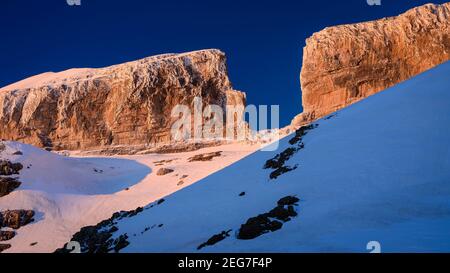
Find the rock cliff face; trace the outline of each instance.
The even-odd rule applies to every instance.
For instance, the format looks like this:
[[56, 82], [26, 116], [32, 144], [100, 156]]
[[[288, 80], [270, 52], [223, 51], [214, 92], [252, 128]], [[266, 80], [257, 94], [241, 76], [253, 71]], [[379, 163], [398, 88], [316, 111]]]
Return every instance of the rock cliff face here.
[[5, 227], [7, 227], [15, 229], [19, 229], [19, 228], [28, 224], [34, 221], [34, 215], [35, 215], [34, 211], [30, 210], [8, 210], [4, 211], [0, 211], [0, 228]]
[[298, 126], [317, 119], [425, 71], [450, 59], [450, 2], [440, 5], [429, 4], [412, 9], [398, 16], [369, 22], [330, 27], [312, 35], [307, 41], [303, 53], [303, 64], [300, 77], [301, 81], [303, 105], [304, 112], [296, 117], [291, 124]]
[[223, 107], [227, 104], [245, 104], [245, 93], [234, 91], [228, 78], [225, 54], [218, 50], [210, 49], [181, 54], [167, 54], [150, 57], [136, 61], [99, 69], [73, 69], [57, 73], [46, 73], [38, 75], [0, 89], [0, 138], [19, 141], [42, 147], [49, 147], [55, 150], [85, 150], [124, 145], [128, 146], [151, 147], [171, 143], [170, 129], [175, 119], [170, 115], [173, 107], [179, 104], [192, 106], [194, 97], [201, 97], [204, 104], [215, 104]]

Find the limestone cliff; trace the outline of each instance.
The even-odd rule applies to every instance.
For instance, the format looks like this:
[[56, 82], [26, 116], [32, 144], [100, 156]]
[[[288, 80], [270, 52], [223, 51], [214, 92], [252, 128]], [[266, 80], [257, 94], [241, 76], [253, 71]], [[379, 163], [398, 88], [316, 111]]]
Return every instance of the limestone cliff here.
[[429, 4], [412, 9], [399, 16], [368, 22], [330, 27], [312, 35], [306, 42], [303, 52], [303, 63], [300, 77], [304, 112], [296, 117], [292, 122], [294, 126], [304, 124], [319, 118], [385, 89], [425, 71], [450, 59], [450, 2], [440, 5]]
[[167, 54], [150, 57], [131, 62], [98, 69], [73, 69], [57, 73], [46, 73], [38, 75], [0, 89], [0, 138], [19, 141], [42, 147], [49, 147], [56, 150], [84, 150], [108, 148], [122, 145], [127, 146], [151, 147], [171, 143], [170, 127], [175, 120], [170, 116], [174, 106], [179, 104], [192, 106], [193, 98], [197, 96], [202, 98], [204, 104], [215, 104], [223, 107], [227, 104], [245, 104], [245, 93], [234, 91], [228, 78], [225, 54], [218, 50], [212, 49], [180, 54]]

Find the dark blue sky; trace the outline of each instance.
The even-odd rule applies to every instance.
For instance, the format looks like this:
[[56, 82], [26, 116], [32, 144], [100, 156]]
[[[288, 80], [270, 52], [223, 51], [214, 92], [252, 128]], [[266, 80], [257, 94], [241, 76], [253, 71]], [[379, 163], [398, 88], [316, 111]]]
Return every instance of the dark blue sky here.
[[[281, 0], [274, 1], [258, 0], [223, 1], [167, 0], [163, 1], [141, 0], [81, 0], [82, 5], [77, 7], [68, 6], [65, 0], [2, 0], [0, 6], [0, 87], [30, 76], [47, 71], [59, 71], [75, 67], [102, 67], [161, 53], [180, 52], [209, 48], [219, 48], [227, 54], [230, 77], [234, 87], [247, 93], [248, 103], [259, 104], [280, 104], [281, 125], [287, 125], [293, 116], [301, 111], [301, 97], [299, 79], [303, 46], [307, 37], [327, 26], [364, 21], [398, 14], [411, 8], [431, 1], [382, 0], [382, 6], [368, 6], [365, 0], [317, 1]], [[447, 1], [432, 1], [437, 4]]]

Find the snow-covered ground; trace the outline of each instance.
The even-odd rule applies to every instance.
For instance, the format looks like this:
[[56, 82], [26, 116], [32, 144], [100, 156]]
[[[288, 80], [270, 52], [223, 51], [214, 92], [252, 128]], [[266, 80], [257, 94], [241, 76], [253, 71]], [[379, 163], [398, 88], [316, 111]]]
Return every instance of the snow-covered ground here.
[[[23, 185], [8, 195], [0, 198], [0, 210], [13, 209], [31, 209], [36, 212], [35, 221], [19, 229], [16, 235], [12, 240], [5, 242], [13, 246], [5, 252], [52, 252], [63, 245], [82, 227], [95, 224], [104, 219], [108, 218], [115, 212], [122, 210], [133, 210], [140, 206], [144, 206], [193, 183], [255, 151], [260, 145], [231, 144], [215, 147], [206, 148], [191, 152], [172, 154], [157, 154], [111, 157], [66, 157], [39, 149], [29, 145], [9, 141], [4, 142], [6, 149], [0, 153], [0, 158], [22, 163], [25, 167], [18, 176]], [[196, 155], [216, 151], [222, 151], [221, 156], [215, 157], [210, 161], [200, 161], [188, 162], [189, 158]], [[163, 167], [173, 169], [174, 172], [161, 176], [156, 175], [157, 170]], [[156, 162], [162, 160], [174, 160], [158, 166]], [[12, 155], [18, 150], [24, 155]], [[29, 245], [37, 241], [37, 245]]]
[[[303, 138], [304, 146], [286, 162], [287, 166], [298, 166], [295, 170], [283, 174], [276, 179], [269, 179], [270, 170], [262, 168], [266, 161], [274, 156], [276, 152], [257, 152], [210, 176], [165, 198], [164, 203], [147, 209], [135, 216], [121, 219], [115, 225], [120, 229], [114, 233], [114, 237], [127, 233], [130, 244], [120, 252], [368, 252], [366, 248], [368, 241], [379, 241], [382, 252], [450, 252], [450, 80], [450, 61], [427, 72], [338, 112], [329, 118], [318, 121], [318, 127], [308, 132]], [[299, 197], [300, 201], [296, 209], [299, 215], [282, 224], [282, 228], [249, 240], [238, 239], [236, 235], [241, 225], [251, 217], [270, 211], [279, 199], [287, 195]], [[214, 235], [232, 229], [230, 236], [214, 245], [196, 249]], [[291, 146], [288, 142], [293, 136], [289, 136], [282, 140], [278, 153]]]

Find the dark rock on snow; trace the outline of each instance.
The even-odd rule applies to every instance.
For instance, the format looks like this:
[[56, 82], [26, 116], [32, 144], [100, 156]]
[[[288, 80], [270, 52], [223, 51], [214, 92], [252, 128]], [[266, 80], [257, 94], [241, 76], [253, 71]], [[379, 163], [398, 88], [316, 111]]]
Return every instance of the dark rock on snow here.
[[277, 206], [270, 211], [248, 219], [245, 224], [241, 225], [236, 238], [246, 240], [253, 239], [259, 236], [268, 232], [272, 232], [281, 229], [284, 222], [290, 221], [292, 216], [293, 217], [297, 216], [297, 212], [295, 211], [294, 206], [299, 200], [298, 198], [291, 196], [287, 196], [282, 198], [277, 202]]
[[[105, 220], [94, 226], [89, 226], [81, 228], [81, 230], [73, 235], [71, 241], [76, 241], [80, 243], [82, 253], [99, 253], [118, 252], [130, 243], [127, 241], [128, 237], [127, 233], [119, 235], [115, 240], [112, 235], [119, 230], [116, 225], [118, 220], [128, 217], [132, 217], [143, 211], [143, 207], [138, 207], [137, 209], [129, 211], [123, 211], [114, 213], [111, 218]], [[69, 253], [71, 250], [66, 249], [67, 245], [66, 243], [63, 248], [57, 249], [55, 253]]]
[[12, 163], [8, 160], [0, 160], [0, 175], [8, 175], [19, 174], [19, 171], [23, 169], [23, 165], [20, 163]]
[[195, 156], [188, 158], [189, 163], [190, 162], [197, 161], [211, 161], [214, 157], [218, 157], [221, 156], [222, 151], [217, 151], [215, 152], [207, 153], [195, 155]]
[[15, 232], [13, 231], [0, 231], [0, 241], [6, 241], [11, 239], [15, 236]]
[[296, 129], [295, 136], [288, 141], [292, 145], [296, 144], [295, 146], [286, 148], [285, 150], [277, 155], [271, 159], [267, 160], [263, 168], [266, 169], [275, 169], [270, 174], [270, 179], [276, 179], [281, 175], [285, 173], [296, 169], [299, 165], [291, 166], [285, 166], [286, 162], [296, 153], [300, 150], [304, 148], [304, 144], [302, 141], [302, 136], [306, 135], [307, 131], [311, 130], [317, 127], [317, 124], [312, 124], [307, 126], [303, 126], [297, 130]]
[[8, 249], [12, 246], [9, 244], [0, 244], [0, 253], [7, 249]]
[[9, 177], [0, 177], [0, 197], [6, 196], [7, 195], [20, 186], [22, 184], [17, 179]]

